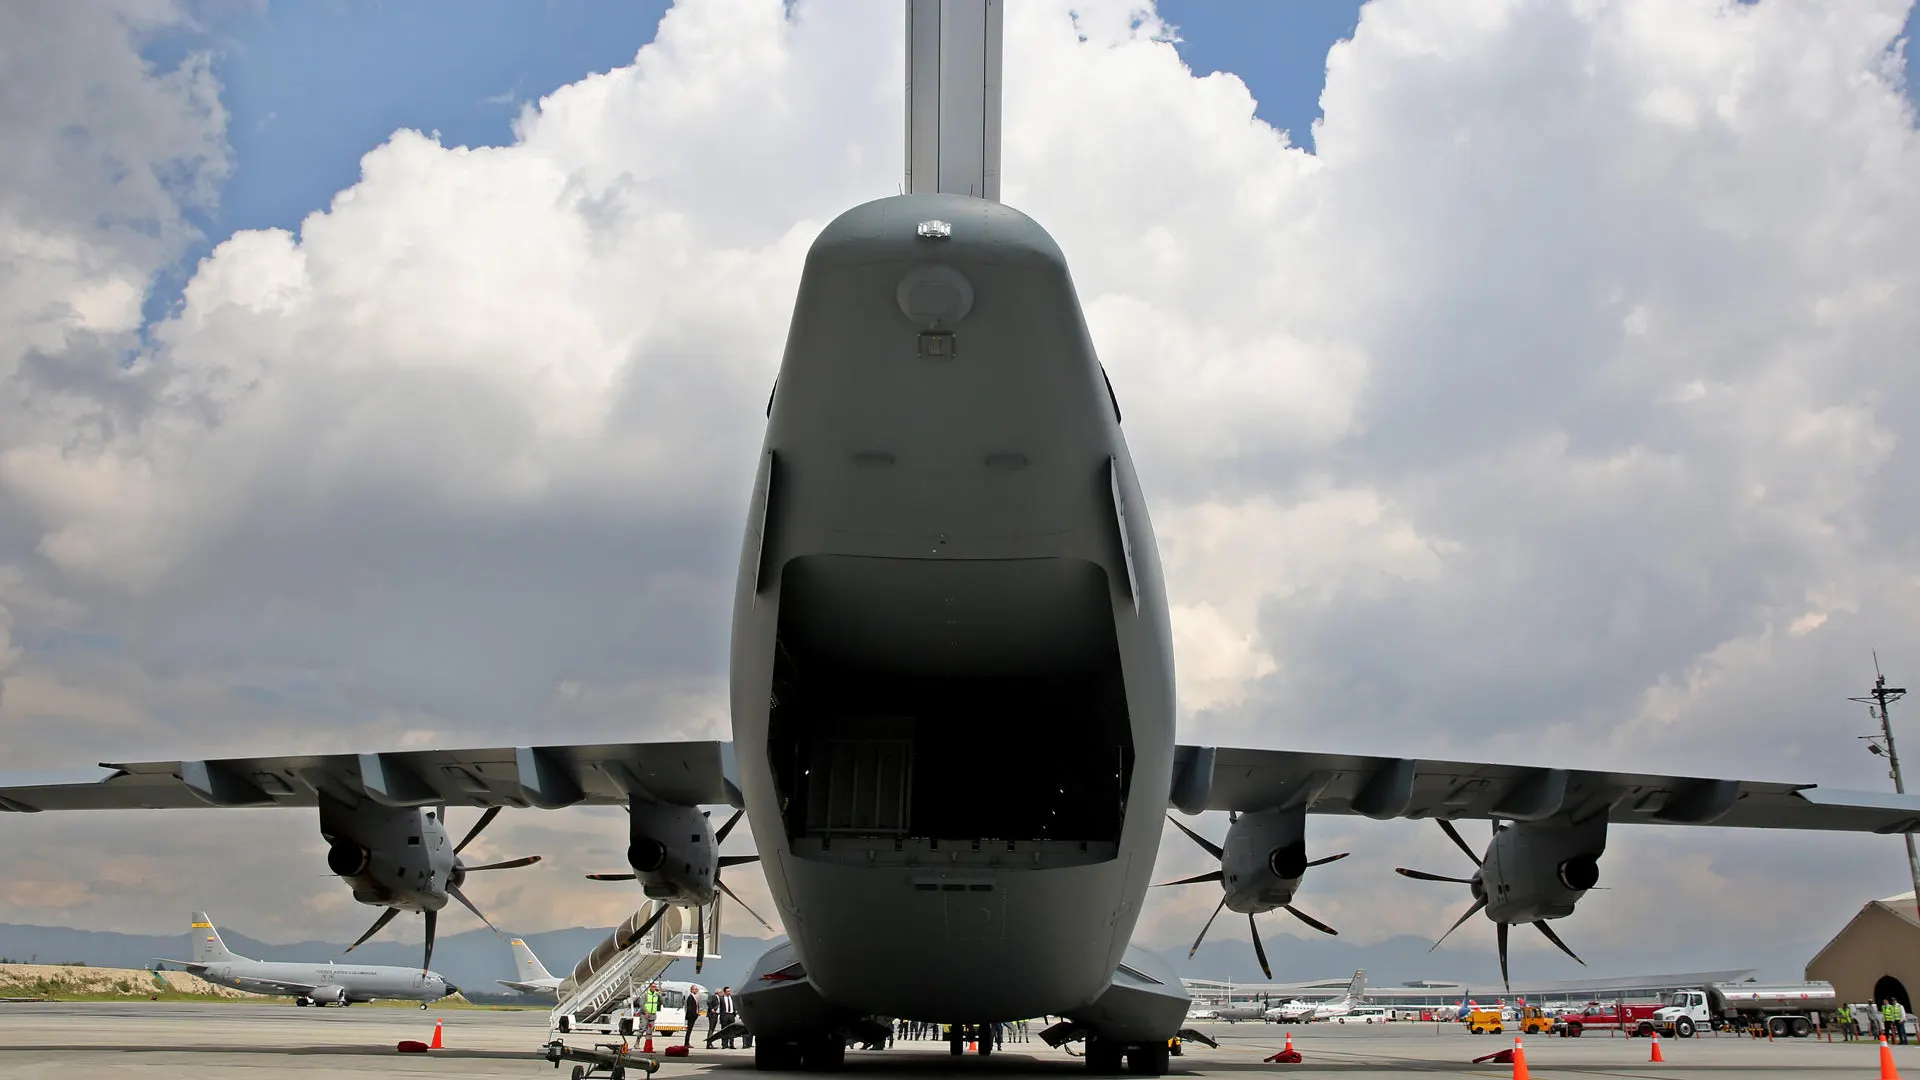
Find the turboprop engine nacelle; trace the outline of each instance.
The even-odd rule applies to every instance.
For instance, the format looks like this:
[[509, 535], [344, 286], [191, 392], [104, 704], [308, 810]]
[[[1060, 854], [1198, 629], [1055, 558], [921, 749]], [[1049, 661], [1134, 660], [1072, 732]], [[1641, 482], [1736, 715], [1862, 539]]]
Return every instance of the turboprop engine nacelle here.
[[649, 803], [634, 799], [630, 805], [630, 842], [627, 859], [647, 898], [701, 906], [714, 901], [718, 863], [718, 845], [710, 820], [696, 807], [662, 803]]
[[1305, 836], [1305, 809], [1288, 810], [1272, 809], [1242, 815], [1231, 824], [1222, 848], [1221, 863], [1227, 908], [1238, 913], [1263, 913], [1291, 903], [1301, 884], [1308, 864]]
[[348, 880], [356, 900], [364, 904], [416, 912], [437, 911], [446, 905], [455, 862], [454, 850], [438, 811], [432, 808], [390, 807], [366, 799], [353, 807], [323, 793], [319, 799], [321, 836], [328, 842], [328, 870]]
[[1497, 922], [1520, 923], [1559, 918], [1572, 914], [1579, 899], [1599, 881], [1598, 860], [1605, 851], [1607, 819], [1602, 815], [1574, 825], [1519, 823], [1502, 826], [1489, 845], [1478, 873], [1478, 889], [1487, 898], [1487, 916]]

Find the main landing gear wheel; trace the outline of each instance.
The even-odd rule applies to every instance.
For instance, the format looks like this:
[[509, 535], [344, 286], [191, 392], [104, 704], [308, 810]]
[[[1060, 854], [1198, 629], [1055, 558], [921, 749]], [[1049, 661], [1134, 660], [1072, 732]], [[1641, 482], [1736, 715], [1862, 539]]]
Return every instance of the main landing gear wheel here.
[[575, 1065], [571, 1074], [573, 1080], [585, 1080], [586, 1071], [584, 1065]]
[[1121, 1072], [1123, 1053], [1123, 1046], [1103, 1039], [1095, 1038], [1087, 1042], [1085, 1056], [1087, 1070], [1090, 1074], [1101, 1075], [1112, 1075]]
[[1134, 1075], [1143, 1076], [1160, 1076], [1166, 1073], [1170, 1065], [1170, 1049], [1164, 1044], [1140, 1046], [1127, 1053], [1128, 1071]]
[[763, 1038], [756, 1040], [754, 1047], [754, 1061], [756, 1069], [762, 1071], [798, 1071], [803, 1065], [804, 1059], [801, 1046], [797, 1042]]
[[803, 1067], [809, 1071], [833, 1071], [844, 1067], [846, 1046], [845, 1039], [836, 1034], [819, 1037], [810, 1041], [802, 1051]]

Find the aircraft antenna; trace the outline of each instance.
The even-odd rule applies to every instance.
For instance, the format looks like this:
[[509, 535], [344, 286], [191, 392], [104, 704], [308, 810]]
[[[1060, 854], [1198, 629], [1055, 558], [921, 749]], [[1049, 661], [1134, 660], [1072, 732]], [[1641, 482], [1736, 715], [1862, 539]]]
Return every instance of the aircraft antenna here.
[[[1873, 754], [1886, 756], [1889, 762], [1891, 776], [1897, 793], [1905, 795], [1905, 788], [1894, 737], [1890, 724], [1889, 704], [1905, 696], [1907, 692], [1905, 688], [1889, 687], [1879, 665], [1876, 648], [1872, 653], [1876, 676], [1874, 686], [1867, 696], [1849, 697], [1850, 701], [1868, 704], [1870, 716], [1879, 722], [1881, 730], [1879, 735], [1859, 736], [1869, 743], [1868, 749]], [[1913, 832], [1905, 832], [1904, 837], [1911, 876], [1915, 890], [1914, 900], [1916, 913], [1920, 913], [1920, 852], [1916, 851], [1915, 838]]]

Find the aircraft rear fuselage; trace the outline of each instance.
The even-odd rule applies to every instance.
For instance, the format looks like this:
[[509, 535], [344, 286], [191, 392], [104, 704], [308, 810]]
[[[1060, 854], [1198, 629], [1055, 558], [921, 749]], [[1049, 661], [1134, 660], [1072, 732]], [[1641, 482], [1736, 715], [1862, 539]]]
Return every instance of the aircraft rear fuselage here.
[[1120, 430], [1118, 408], [1095, 357], [1060, 249], [1033, 220], [996, 202], [951, 195], [906, 195], [857, 206], [828, 226], [809, 253], [775, 393], [742, 556], [733, 634], [732, 707], [742, 786], [769, 883], [808, 975], [823, 995], [851, 1010], [966, 1023], [1065, 1012], [1106, 988], [1134, 926], [1157, 848], [1173, 762], [1171, 640], [1153, 537]]

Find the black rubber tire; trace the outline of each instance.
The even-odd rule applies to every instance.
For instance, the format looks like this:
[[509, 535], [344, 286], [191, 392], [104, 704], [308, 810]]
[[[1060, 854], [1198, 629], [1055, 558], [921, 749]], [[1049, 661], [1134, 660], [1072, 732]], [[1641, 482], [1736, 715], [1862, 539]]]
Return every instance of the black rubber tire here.
[[1120, 1045], [1101, 1039], [1088, 1040], [1085, 1057], [1088, 1072], [1097, 1075], [1114, 1075], [1121, 1071], [1124, 1056], [1123, 1049]]
[[572, 1080], [585, 1080], [586, 1072], [585, 1066], [576, 1064], [573, 1069], [571, 1074]]
[[1154, 1045], [1150, 1044], [1137, 1047], [1126, 1053], [1128, 1073], [1140, 1076], [1162, 1076], [1167, 1072], [1170, 1064], [1168, 1047], [1164, 1044]]
[[1680, 1017], [1675, 1022], [1675, 1035], [1679, 1038], [1692, 1038], [1695, 1034], [1696, 1030], [1694, 1022], [1689, 1017]]
[[615, 1065], [611, 1067], [609, 1074], [610, 1080], [624, 1080], [625, 1076], [625, 1066], [621, 1065]]
[[961, 1056], [964, 1052], [964, 1041], [957, 1037], [951, 1037], [949, 1041], [950, 1054], [953, 1056]]
[[1795, 1038], [1802, 1038], [1809, 1037], [1812, 1032], [1812, 1025], [1805, 1016], [1796, 1016], [1791, 1019], [1791, 1036]]

